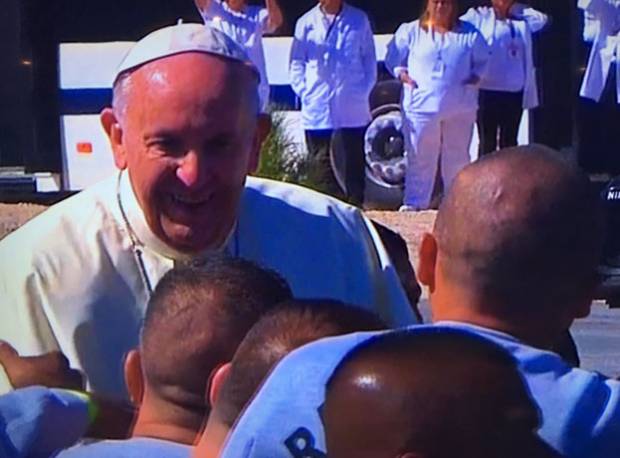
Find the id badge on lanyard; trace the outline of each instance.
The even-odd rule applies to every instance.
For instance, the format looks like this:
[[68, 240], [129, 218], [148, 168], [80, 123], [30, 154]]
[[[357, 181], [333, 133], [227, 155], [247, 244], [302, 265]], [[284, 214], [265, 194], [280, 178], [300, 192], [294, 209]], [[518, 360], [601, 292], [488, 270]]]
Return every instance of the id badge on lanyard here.
[[436, 57], [431, 73], [432, 78], [436, 79], [440, 79], [444, 77], [446, 69], [446, 64], [443, 58], [442, 51], [443, 46], [445, 37], [445, 33], [441, 34], [441, 39], [438, 45], [436, 42], [435, 37], [435, 32], [434, 28], [431, 28], [431, 36], [433, 44], [436, 50]]

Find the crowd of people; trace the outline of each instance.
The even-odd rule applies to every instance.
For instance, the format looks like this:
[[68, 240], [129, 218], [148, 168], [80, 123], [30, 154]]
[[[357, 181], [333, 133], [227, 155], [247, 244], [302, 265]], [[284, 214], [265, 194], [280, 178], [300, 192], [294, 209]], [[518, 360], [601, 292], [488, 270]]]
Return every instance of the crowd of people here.
[[[542, 146], [508, 147], [447, 172], [453, 174], [431, 231], [422, 237], [417, 280], [401, 237], [368, 219], [358, 208], [307, 188], [248, 176], [256, 169], [260, 145], [270, 129], [261, 89], [263, 70], [245, 50], [282, 19], [274, 1], [267, 1], [267, 13], [251, 9], [252, 27], [242, 22], [245, 2], [197, 1], [207, 24], [179, 24], [152, 32], [137, 43], [121, 63], [114, 80], [112, 105], [100, 113], [119, 173], [55, 205], [0, 241], [0, 438], [0, 457], [222, 457], [227, 458], [378, 457], [515, 457], [617, 458], [620, 454], [620, 381], [575, 367], [560, 348], [574, 320], [588, 315], [597, 284], [604, 227], [600, 203], [585, 175], [558, 152]], [[394, 71], [408, 87], [411, 105], [428, 87], [442, 88], [449, 110], [437, 99], [424, 101], [436, 111], [409, 112], [410, 142], [422, 147], [456, 115], [463, 130], [475, 123], [475, 86], [483, 81], [487, 55], [484, 32], [456, 19], [453, 1], [431, 0], [423, 19], [399, 27], [390, 51]], [[318, 38], [334, 39], [354, 65], [366, 65], [363, 38], [344, 39], [344, 30], [360, 25], [360, 34], [370, 33], [366, 16], [352, 6], [332, 11], [329, 1], [319, 5], [298, 22], [293, 55], [298, 57], [299, 91], [309, 113], [326, 67], [344, 72], [317, 44]], [[527, 21], [519, 25], [501, 24], [490, 34], [503, 48], [526, 59]], [[428, 289], [433, 323], [422, 324], [417, 306], [421, 291], [418, 281]], [[490, 99], [500, 99], [516, 88], [489, 85]], [[354, 107], [360, 101], [339, 85], [340, 96]], [[482, 8], [469, 13], [483, 24], [490, 11]], [[442, 84], [442, 77], [463, 83], [455, 91]], [[517, 50], [510, 43], [518, 35], [524, 41]], [[226, 33], [246, 37], [241, 45]]]

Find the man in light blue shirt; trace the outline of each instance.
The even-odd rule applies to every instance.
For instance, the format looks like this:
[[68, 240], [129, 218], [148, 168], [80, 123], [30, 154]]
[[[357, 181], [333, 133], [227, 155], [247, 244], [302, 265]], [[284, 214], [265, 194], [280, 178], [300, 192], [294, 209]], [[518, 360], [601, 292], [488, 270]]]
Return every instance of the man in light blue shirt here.
[[[569, 458], [615, 458], [620, 456], [620, 382], [598, 374], [571, 367], [549, 349], [577, 318], [588, 315], [597, 279], [596, 268], [601, 250], [602, 222], [597, 198], [591, 191], [587, 178], [555, 152], [543, 147], [529, 146], [504, 150], [468, 166], [461, 172], [440, 208], [433, 233], [424, 237], [420, 252], [419, 280], [429, 288], [433, 317], [439, 325], [471, 331], [500, 345], [512, 354], [542, 415], [540, 437], [562, 455]], [[342, 357], [369, 336], [361, 334], [328, 339], [299, 349], [280, 363], [248, 408], [229, 439], [223, 458], [320, 456], [326, 452], [323, 426], [318, 410], [325, 400], [325, 385]]]
[[139, 348], [130, 352], [125, 363], [125, 378], [131, 399], [138, 410], [130, 440], [108, 441], [76, 447], [60, 453], [59, 457], [66, 458], [90, 457], [187, 456], [211, 410], [206, 394], [210, 377], [221, 366], [230, 361], [243, 337], [260, 316], [280, 302], [291, 298], [291, 292], [285, 281], [275, 274], [244, 260], [231, 258], [217, 257], [208, 260], [200, 269], [181, 268], [169, 271], [158, 284], [148, 305]]

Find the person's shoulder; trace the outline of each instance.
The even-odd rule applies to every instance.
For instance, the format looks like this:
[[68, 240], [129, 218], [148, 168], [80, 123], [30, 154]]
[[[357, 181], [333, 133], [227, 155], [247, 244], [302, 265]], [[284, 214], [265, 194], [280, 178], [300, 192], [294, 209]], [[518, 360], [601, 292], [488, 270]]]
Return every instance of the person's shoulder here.
[[352, 18], [352, 19], [360, 21], [364, 21], [368, 20], [368, 14], [363, 10], [349, 4], [344, 4], [343, 7], [343, 12], [344, 12]]
[[[112, 177], [55, 204], [30, 220], [0, 241], [0, 256], [11, 253], [25, 260], [28, 252], [33, 255], [44, 255], [55, 247], [59, 250], [76, 249], [79, 244], [85, 241], [91, 236], [95, 237], [103, 230], [117, 224], [111, 210], [114, 203], [116, 177]], [[70, 240], [72, 246], [64, 246], [63, 243]]]
[[359, 209], [332, 197], [299, 185], [262, 178], [249, 177], [246, 184], [245, 197], [249, 204], [257, 210], [267, 210], [283, 215], [303, 217], [312, 215], [326, 217], [332, 219], [337, 217], [356, 218], [360, 213]]
[[315, 17], [319, 14], [320, 14], [320, 10], [318, 4], [317, 4], [305, 12], [298, 18], [297, 22], [298, 24], [302, 24], [313, 21]]
[[458, 23], [456, 28], [458, 32], [462, 33], [475, 35], [479, 35], [480, 33], [477, 27], [469, 22], [460, 19], [459, 18]]
[[99, 457], [112, 458], [141, 458], [147, 456], [165, 456], [169, 458], [181, 458], [190, 457], [192, 448], [183, 444], [152, 438], [135, 437], [125, 440], [106, 440], [84, 445], [79, 445], [61, 452], [57, 456], [57, 458], [78, 458], [82, 457], [95, 458]]

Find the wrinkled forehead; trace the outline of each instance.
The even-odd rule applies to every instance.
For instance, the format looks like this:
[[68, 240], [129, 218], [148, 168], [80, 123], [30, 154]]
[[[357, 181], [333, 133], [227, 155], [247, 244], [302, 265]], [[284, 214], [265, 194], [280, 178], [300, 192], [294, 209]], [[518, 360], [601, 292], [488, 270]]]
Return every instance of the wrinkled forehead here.
[[258, 97], [258, 81], [252, 69], [244, 63], [223, 57], [199, 53], [190, 52], [166, 57], [145, 64], [128, 75], [129, 84], [126, 79], [119, 78], [119, 84], [124, 84], [128, 93], [130, 109], [139, 106], [156, 102], [169, 103], [171, 109], [175, 106], [185, 107], [198, 106], [207, 104], [212, 107], [220, 106], [227, 111], [233, 110], [235, 106], [248, 111], [249, 115], [256, 111], [248, 101]]

